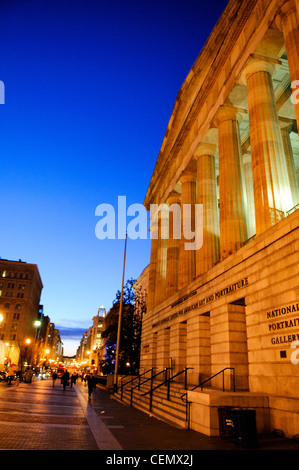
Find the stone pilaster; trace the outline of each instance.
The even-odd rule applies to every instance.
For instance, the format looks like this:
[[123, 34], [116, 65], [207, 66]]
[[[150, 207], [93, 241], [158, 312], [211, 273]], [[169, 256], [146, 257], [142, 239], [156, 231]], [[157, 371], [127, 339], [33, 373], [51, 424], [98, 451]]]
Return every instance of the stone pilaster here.
[[180, 194], [174, 191], [173, 191], [168, 198], [167, 202], [169, 206], [169, 237], [167, 245], [167, 258], [166, 281], [166, 298], [174, 294], [178, 289], [179, 260], [180, 246], [180, 232], [181, 230], [180, 211], [177, 212], [177, 208], [180, 210]]
[[274, 71], [275, 65], [269, 61], [253, 58], [244, 69], [242, 76], [247, 85], [252, 163], [255, 207], [256, 229], [257, 236], [283, 218], [285, 211], [293, 207], [288, 178], [284, 151], [278, 118], [271, 75]]
[[196, 251], [193, 249], [190, 250], [186, 249], [187, 245], [193, 240], [186, 239], [185, 235], [191, 231], [195, 233], [195, 215], [196, 193], [196, 172], [190, 169], [191, 170], [184, 171], [180, 178], [181, 186], [181, 236], [180, 245], [179, 268], [179, 276], [178, 285], [179, 289], [184, 287], [190, 283], [196, 276]]
[[197, 161], [197, 204], [203, 204], [203, 243], [201, 248], [196, 251], [196, 276], [203, 274], [213, 267], [219, 260], [219, 232], [217, 191], [215, 169], [215, 162], [214, 157], [216, 146], [208, 144], [200, 144], [194, 156]]
[[[293, 91], [299, 88], [299, 52], [298, 48], [299, 42], [299, 12], [298, 1], [292, 0], [287, 0], [281, 8], [276, 18], [276, 26], [283, 32], [287, 55], [289, 69], [291, 81], [293, 85]], [[297, 127], [299, 130], [299, 95], [297, 92], [297, 97], [294, 101], [297, 123]]]
[[238, 250], [247, 237], [247, 233], [246, 220], [244, 208], [244, 193], [241, 154], [241, 149], [239, 131], [238, 116], [236, 111], [233, 107], [227, 106], [222, 106], [217, 113], [214, 122], [218, 129], [219, 163], [219, 184], [220, 206], [220, 258], [223, 259]]

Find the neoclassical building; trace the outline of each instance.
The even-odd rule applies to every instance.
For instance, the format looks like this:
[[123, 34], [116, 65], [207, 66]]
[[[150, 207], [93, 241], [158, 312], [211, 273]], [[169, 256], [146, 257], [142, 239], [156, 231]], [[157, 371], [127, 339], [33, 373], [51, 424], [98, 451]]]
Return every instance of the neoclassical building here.
[[[141, 356], [141, 372], [153, 367], [158, 371], [172, 364], [173, 373], [188, 367], [188, 381], [195, 385], [229, 367], [224, 375], [226, 393], [222, 393], [222, 374], [209, 383], [211, 389], [188, 391], [188, 399], [191, 403], [191, 427], [207, 434], [216, 434], [212, 409], [226, 404], [256, 408], [259, 428], [264, 431], [280, 429], [289, 437], [299, 434], [299, 230], [298, 178], [299, 162], [299, 0], [230, 0], [179, 91], [144, 202], [148, 211], [154, 203], [162, 206], [159, 215], [151, 227], [153, 235], [149, 271], [147, 312], [143, 321]], [[201, 230], [202, 245], [197, 249], [186, 249], [190, 239], [185, 239], [184, 226], [188, 222], [194, 231]], [[181, 204], [181, 236], [174, 235], [172, 203]], [[161, 237], [161, 224], [169, 223], [169, 238]], [[195, 207], [202, 207], [201, 226], [195, 216]], [[232, 385], [233, 369], [235, 392]]]

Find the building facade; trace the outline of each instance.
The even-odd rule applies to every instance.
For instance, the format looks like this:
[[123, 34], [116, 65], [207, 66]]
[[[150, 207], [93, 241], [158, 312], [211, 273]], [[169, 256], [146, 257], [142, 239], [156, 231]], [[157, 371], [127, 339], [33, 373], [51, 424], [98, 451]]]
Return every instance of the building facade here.
[[76, 353], [76, 359], [78, 363], [82, 364], [82, 367], [88, 368], [95, 372], [99, 373], [99, 365], [104, 357], [105, 347], [105, 342], [102, 338], [101, 334], [104, 329], [105, 318], [106, 314], [106, 310], [102, 305], [98, 310], [97, 315], [93, 317], [92, 322], [92, 326], [84, 333], [79, 346]]
[[35, 323], [40, 317], [39, 311], [41, 292], [43, 287], [38, 268], [35, 264], [29, 264], [22, 261], [13, 261], [0, 259], [0, 312], [2, 321], [0, 323], [0, 367], [3, 369], [11, 366], [15, 369], [21, 368], [24, 363], [29, 364], [34, 357], [36, 351], [38, 327]]
[[[298, 134], [299, 102], [295, 91], [299, 89], [299, 4], [297, 0], [231, 0], [213, 30], [178, 94], [144, 202], [146, 209], [159, 206], [151, 222], [152, 241], [148, 288], [147, 311], [143, 321], [140, 373], [154, 367], [159, 371], [171, 364], [174, 373], [188, 367], [189, 383], [196, 385], [224, 369], [226, 392], [222, 392], [222, 373], [210, 382], [214, 395], [208, 390], [188, 392], [188, 399], [191, 403], [191, 428], [207, 434], [217, 434], [215, 409], [223, 404], [256, 407], [259, 431], [282, 430], [288, 438], [299, 434], [299, 345], [299, 281], [298, 272], [299, 224], [298, 197], [299, 144]], [[167, 237], [162, 228], [168, 227]], [[178, 219], [180, 231], [177, 235]]]

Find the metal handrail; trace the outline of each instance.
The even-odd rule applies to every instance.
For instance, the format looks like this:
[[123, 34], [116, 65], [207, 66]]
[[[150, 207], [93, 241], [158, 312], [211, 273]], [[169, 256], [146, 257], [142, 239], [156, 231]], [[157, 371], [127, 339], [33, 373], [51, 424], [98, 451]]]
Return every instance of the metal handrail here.
[[[143, 396], [145, 396], [150, 393], [150, 412], [152, 408], [152, 402], [153, 392], [157, 389], [166, 384], [167, 384], [168, 387], [167, 392], [167, 399], [170, 400], [170, 384], [173, 380], [175, 378], [183, 373], [185, 373], [185, 390], [187, 387], [187, 370], [194, 369], [192, 368], [186, 368], [171, 377], [166, 377], [166, 379], [161, 383], [154, 387], [155, 388], [152, 387], [153, 381], [151, 382], [151, 386], [149, 391], [143, 394]], [[167, 370], [171, 370], [171, 368], [167, 368], [164, 370], [152, 377], [152, 379], [154, 378], [163, 372], [166, 372], [166, 376], [167, 374]]]
[[[154, 367], [152, 367], [152, 368], [140, 375], [139, 374], [139, 378], [138, 385], [136, 385], [130, 389], [131, 393], [130, 402], [130, 406], [132, 406], [133, 402], [133, 392], [137, 387], [139, 391], [140, 390], [140, 386], [147, 382], [148, 380], [152, 380], [153, 373]], [[145, 380], [141, 383], [140, 378], [148, 372], [151, 372], [151, 376]]]
[[[227, 370], [233, 370], [233, 390], [235, 393], [235, 369], [231, 367], [226, 367], [207, 379], [196, 386], [192, 389], [189, 391], [193, 391], [200, 387], [201, 387], [201, 391], [203, 389], [203, 385], [217, 376], [222, 373], [223, 375], [223, 392], [225, 391], [224, 380], [224, 371]], [[181, 396], [182, 401], [184, 401], [183, 398], [184, 397], [187, 395], [187, 392]]]
[[153, 368], [150, 369], [141, 374], [139, 374], [131, 379], [131, 380], [125, 383], [123, 383], [122, 382], [127, 376], [122, 377], [120, 383], [121, 381], [121, 384], [117, 387], [116, 385], [114, 392], [115, 393], [117, 393], [118, 389], [121, 389], [121, 400], [122, 402], [123, 394], [123, 388], [133, 382], [138, 379], [140, 385], [140, 377], [141, 377], [147, 373], [153, 370]]
[[[149, 380], [151, 380], [150, 389], [149, 391], [143, 394], [143, 396], [148, 395], [146, 394], [150, 393], [150, 412], [152, 408], [152, 400], [153, 392], [152, 394], [153, 388], [153, 382], [154, 378], [155, 378], [162, 374], [166, 374], [166, 378], [167, 376], [167, 371], [172, 369], [170, 368], [166, 368], [156, 374], [151, 376]], [[165, 383], [164, 381], [161, 385]]]
[[[201, 387], [201, 391], [203, 389], [203, 385], [207, 382], [211, 380], [215, 377], [222, 373], [223, 375], [223, 392], [225, 391], [224, 382], [224, 371], [227, 370], [233, 370], [233, 390], [235, 393], [235, 369], [230, 367], [226, 367], [217, 373], [207, 379], [196, 386], [192, 389], [189, 391], [193, 391], [200, 387]], [[184, 397], [186, 397], [188, 393], [188, 391], [181, 396], [181, 400], [186, 404], [186, 421], [188, 424], [188, 430], [190, 427], [190, 407], [192, 402], [187, 400], [187, 397], [185, 401], [184, 402]]]

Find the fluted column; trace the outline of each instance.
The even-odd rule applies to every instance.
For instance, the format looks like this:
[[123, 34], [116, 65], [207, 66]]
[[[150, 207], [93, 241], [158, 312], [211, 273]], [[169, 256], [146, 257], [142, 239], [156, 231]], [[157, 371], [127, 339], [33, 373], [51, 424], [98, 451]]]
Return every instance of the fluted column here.
[[180, 242], [181, 221], [180, 220], [180, 194], [174, 191], [170, 195], [167, 201], [169, 206], [169, 237], [167, 245], [167, 257], [166, 280], [166, 297], [168, 297], [175, 293], [178, 289], [178, 285]]
[[246, 219], [244, 208], [244, 199], [243, 172], [241, 166], [241, 149], [239, 131], [239, 127], [236, 110], [232, 107], [228, 106], [222, 106], [219, 110], [214, 120], [215, 124], [218, 128], [219, 162], [219, 184], [220, 206], [220, 258], [223, 259], [238, 250], [247, 237]]
[[157, 256], [156, 267], [155, 290], [155, 306], [162, 302], [165, 298], [166, 277], [167, 255], [167, 241], [165, 228], [168, 223], [168, 214], [165, 208], [162, 208], [158, 215], [158, 231]]
[[256, 225], [256, 234], [258, 235], [280, 220], [285, 211], [293, 207], [288, 178], [284, 151], [278, 118], [271, 75], [275, 66], [269, 61], [253, 58], [245, 68], [242, 75], [247, 86], [252, 162], [254, 193]]
[[[276, 18], [276, 25], [283, 33], [285, 42], [287, 57], [291, 81], [295, 89], [299, 89], [299, 17], [299, 11], [298, 0], [287, 0], [280, 9]], [[297, 123], [297, 127], [299, 130], [299, 96], [297, 92], [297, 97], [294, 101]]]
[[203, 204], [203, 243], [201, 248], [196, 251], [196, 276], [203, 274], [213, 267], [219, 260], [219, 235], [218, 212], [217, 207], [218, 203], [217, 198], [217, 193], [214, 156], [216, 149], [216, 145], [200, 144], [193, 157], [197, 160], [197, 204]]
[[281, 132], [286, 161], [287, 171], [289, 179], [291, 192], [293, 201], [293, 206], [297, 205], [299, 201], [299, 189], [293, 153], [290, 137], [290, 133], [294, 127], [291, 123], [280, 121]]
[[244, 178], [244, 182], [246, 190], [246, 209], [247, 231], [248, 238], [250, 238], [256, 234], [255, 217], [254, 197], [253, 188], [253, 179], [252, 168], [251, 153], [246, 151], [243, 156]]
[[156, 275], [157, 252], [158, 250], [158, 220], [151, 222], [151, 226], [150, 228], [152, 240], [151, 241], [151, 254], [150, 258], [149, 279], [148, 293], [147, 310], [150, 311], [155, 305], [155, 297]]
[[193, 280], [196, 276], [196, 266], [195, 249], [190, 250], [186, 249], [191, 240], [185, 238], [185, 234], [191, 231], [195, 232], [195, 215], [196, 193], [196, 172], [191, 170], [187, 171], [184, 171], [180, 178], [181, 186], [181, 236], [180, 245], [179, 268], [179, 274], [178, 287], [183, 288]]

